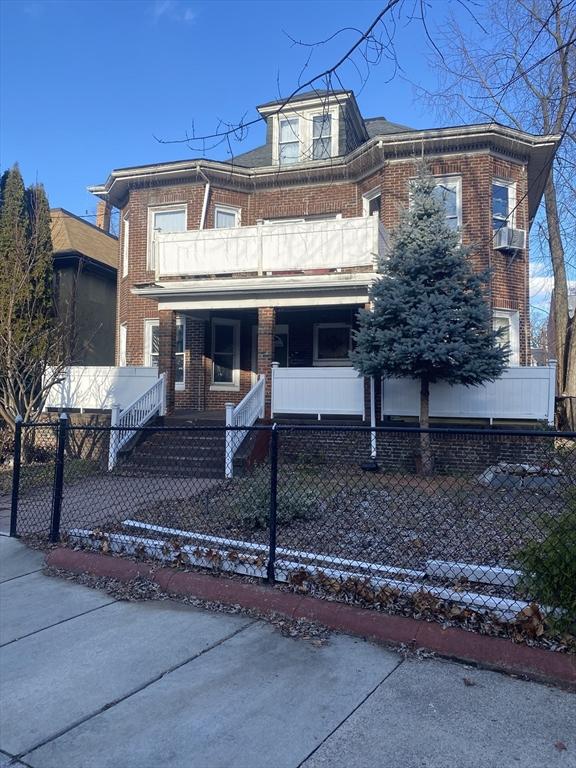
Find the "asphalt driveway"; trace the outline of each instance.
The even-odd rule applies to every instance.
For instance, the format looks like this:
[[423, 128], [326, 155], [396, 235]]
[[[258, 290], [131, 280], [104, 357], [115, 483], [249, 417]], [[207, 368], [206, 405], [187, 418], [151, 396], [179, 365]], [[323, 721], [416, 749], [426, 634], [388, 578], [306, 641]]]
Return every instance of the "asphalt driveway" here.
[[0, 537], [0, 766], [21, 765], [43, 768], [292, 768], [374, 768], [477, 768], [576, 766], [576, 696], [560, 690], [438, 660], [404, 660], [399, 654], [347, 636], [332, 635], [328, 644], [320, 647], [301, 639], [285, 638], [270, 625], [244, 616], [212, 612], [171, 601], [127, 603], [113, 600], [109, 595], [42, 574], [43, 556], [8, 538]]

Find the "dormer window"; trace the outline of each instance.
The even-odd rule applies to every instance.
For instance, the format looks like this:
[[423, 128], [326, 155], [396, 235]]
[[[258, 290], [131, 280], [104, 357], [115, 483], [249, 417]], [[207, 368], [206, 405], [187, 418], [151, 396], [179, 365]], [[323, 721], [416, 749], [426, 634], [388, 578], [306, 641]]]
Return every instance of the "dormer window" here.
[[312, 154], [314, 160], [331, 158], [332, 130], [331, 128], [332, 122], [331, 114], [313, 115], [313, 131]]
[[273, 115], [271, 119], [273, 140], [272, 153], [272, 163], [283, 166], [292, 165], [303, 162], [323, 161], [337, 156], [339, 144], [339, 106], [334, 105], [324, 109], [321, 104], [314, 104], [313, 108], [299, 110], [297, 114], [293, 111], [286, 113]]
[[281, 118], [279, 122], [279, 164], [286, 165], [299, 162], [300, 147], [299, 130], [299, 117], [292, 118]]

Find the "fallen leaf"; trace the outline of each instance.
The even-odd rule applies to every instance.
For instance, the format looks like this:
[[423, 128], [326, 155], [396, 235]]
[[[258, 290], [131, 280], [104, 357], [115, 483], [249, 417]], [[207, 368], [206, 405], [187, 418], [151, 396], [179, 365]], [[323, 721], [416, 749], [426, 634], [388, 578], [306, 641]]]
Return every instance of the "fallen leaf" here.
[[471, 687], [476, 685], [476, 682], [470, 678], [466, 677], [463, 677], [463, 681], [465, 686]]
[[568, 749], [567, 748], [566, 744], [562, 741], [557, 741], [554, 745], [557, 750], [560, 751], [565, 751]]

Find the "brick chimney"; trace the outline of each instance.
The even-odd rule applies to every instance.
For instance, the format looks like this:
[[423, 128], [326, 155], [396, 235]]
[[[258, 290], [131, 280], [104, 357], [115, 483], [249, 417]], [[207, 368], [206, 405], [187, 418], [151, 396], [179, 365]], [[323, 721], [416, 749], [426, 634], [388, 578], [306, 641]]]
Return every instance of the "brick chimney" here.
[[97, 205], [96, 226], [101, 229], [108, 233], [110, 232], [111, 206], [107, 202], [103, 201], [99, 201]]

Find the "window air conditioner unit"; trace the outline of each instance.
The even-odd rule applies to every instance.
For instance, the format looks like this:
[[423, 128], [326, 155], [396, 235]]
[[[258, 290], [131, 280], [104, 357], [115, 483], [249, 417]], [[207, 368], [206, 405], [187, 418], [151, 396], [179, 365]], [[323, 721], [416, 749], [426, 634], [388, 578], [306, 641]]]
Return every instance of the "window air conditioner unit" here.
[[515, 229], [508, 227], [502, 227], [494, 232], [494, 248], [500, 250], [510, 250], [514, 251], [523, 250], [526, 248], [526, 231], [521, 229]]

